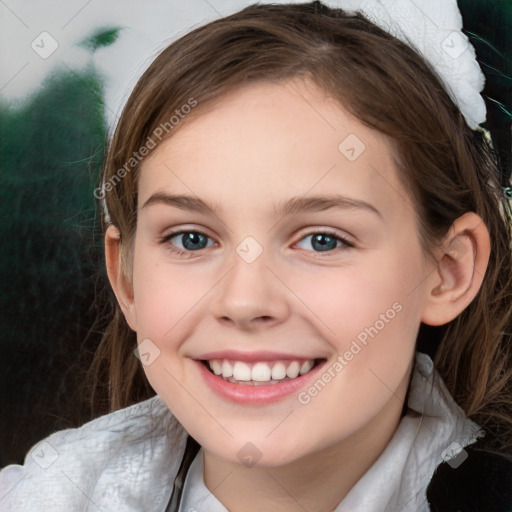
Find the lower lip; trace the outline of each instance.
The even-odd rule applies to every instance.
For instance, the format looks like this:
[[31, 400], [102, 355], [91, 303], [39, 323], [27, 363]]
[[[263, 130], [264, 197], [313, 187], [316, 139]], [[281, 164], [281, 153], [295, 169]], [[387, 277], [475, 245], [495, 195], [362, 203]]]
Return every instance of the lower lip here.
[[306, 374], [294, 379], [284, 381], [281, 383], [266, 385], [251, 385], [237, 384], [227, 381], [220, 377], [208, 371], [204, 364], [196, 360], [195, 362], [203, 378], [212, 391], [222, 398], [237, 404], [244, 405], [265, 405], [280, 401], [299, 391], [300, 387], [301, 388], [317, 374], [326, 361], [323, 361]]

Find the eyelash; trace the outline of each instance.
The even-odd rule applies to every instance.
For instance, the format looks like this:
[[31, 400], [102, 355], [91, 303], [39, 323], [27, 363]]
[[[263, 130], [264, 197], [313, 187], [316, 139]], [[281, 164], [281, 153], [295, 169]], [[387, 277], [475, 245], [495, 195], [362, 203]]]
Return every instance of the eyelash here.
[[[329, 236], [342, 243], [348, 249], [352, 248], [355, 246], [345, 238], [334, 232], [328, 229], [325, 229], [305, 234], [297, 243], [310, 236], [321, 234]], [[199, 231], [193, 230], [177, 230], [164, 236], [159, 239], [159, 244], [165, 244], [171, 239], [181, 234], [188, 233], [194, 233], [205, 236], [211, 240], [209, 236]], [[207, 248], [196, 251], [185, 251], [177, 248], [170, 244], [168, 244], [168, 250], [172, 253], [176, 254], [181, 257], [182, 256], [191, 257], [193, 252], [199, 252]], [[325, 251], [328, 255], [332, 255], [336, 249], [340, 249], [343, 247], [339, 247], [333, 250]], [[322, 254], [322, 251], [306, 251], [309, 252], [313, 252], [317, 254]]]

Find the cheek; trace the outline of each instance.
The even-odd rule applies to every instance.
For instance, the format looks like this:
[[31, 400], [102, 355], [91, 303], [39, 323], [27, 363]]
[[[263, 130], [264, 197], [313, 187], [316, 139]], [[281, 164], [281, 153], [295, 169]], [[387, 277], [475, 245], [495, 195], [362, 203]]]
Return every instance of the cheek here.
[[414, 270], [404, 267], [403, 262], [386, 259], [382, 253], [363, 265], [341, 268], [326, 267], [310, 272], [298, 272], [289, 278], [293, 286], [293, 290], [305, 308], [297, 303], [308, 319], [319, 325], [325, 338], [331, 340], [333, 345], [340, 350], [344, 350], [346, 343], [376, 323], [379, 331], [383, 330], [383, 323], [387, 326], [394, 322], [398, 309], [410, 309], [412, 299], [409, 274], [415, 274]]
[[145, 254], [136, 255], [133, 277], [134, 287], [134, 295], [139, 338], [148, 337], [163, 341], [165, 339], [173, 340], [172, 331], [181, 327], [186, 316], [198, 306], [202, 299], [215, 282], [215, 276], [211, 276], [189, 266], [169, 263], [162, 261], [166, 258], [151, 256], [149, 249]]
[[294, 289], [299, 297], [305, 297], [307, 321], [315, 323], [340, 358], [336, 367], [331, 369], [332, 393], [325, 393], [320, 401], [327, 410], [360, 410], [360, 403], [366, 403], [370, 412], [382, 405], [382, 399], [388, 397], [390, 389], [396, 389], [404, 375], [414, 352], [420, 315], [419, 303], [414, 291], [414, 281], [421, 273], [421, 261], [411, 253], [409, 259], [399, 258], [400, 252], [375, 254], [364, 266], [335, 270], [326, 268], [312, 276], [296, 277]]
[[[356, 431], [372, 419], [388, 401], [399, 398], [403, 391], [397, 391], [403, 386], [414, 351], [418, 325], [416, 305], [408, 294], [410, 290], [406, 279], [395, 279], [391, 276], [367, 269], [363, 274], [357, 271], [339, 273], [339, 277], [330, 276], [328, 286], [320, 277], [308, 291], [308, 306], [321, 317], [322, 334], [336, 352], [336, 359], [327, 366], [313, 386], [304, 390], [300, 398], [303, 409], [299, 407], [294, 418], [307, 424], [315, 418], [322, 418], [323, 438], [321, 444], [326, 446]], [[405, 271], [397, 265], [392, 270], [396, 273]]]

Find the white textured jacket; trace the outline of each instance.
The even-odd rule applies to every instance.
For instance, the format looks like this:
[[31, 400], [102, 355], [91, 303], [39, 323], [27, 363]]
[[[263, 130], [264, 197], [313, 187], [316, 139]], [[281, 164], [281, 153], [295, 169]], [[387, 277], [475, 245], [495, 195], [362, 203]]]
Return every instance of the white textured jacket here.
[[[98, 418], [77, 429], [69, 429], [56, 432], [31, 448], [22, 465], [10, 465], [0, 470], [0, 512], [7, 512], [165, 512], [185, 448], [187, 433], [170, 412], [158, 395], [135, 405]], [[426, 489], [439, 463], [452, 460], [454, 469], [465, 457], [464, 447], [475, 442], [483, 433], [479, 426], [467, 418], [462, 410], [451, 397], [428, 355], [417, 352], [408, 399], [408, 409], [386, 449], [336, 508], [336, 512], [426, 512], [430, 510], [426, 497]], [[187, 480], [181, 509], [186, 510], [192, 507], [199, 512], [208, 510], [204, 492], [209, 493], [195, 471], [195, 481]], [[220, 505], [212, 494], [209, 498], [213, 508]]]

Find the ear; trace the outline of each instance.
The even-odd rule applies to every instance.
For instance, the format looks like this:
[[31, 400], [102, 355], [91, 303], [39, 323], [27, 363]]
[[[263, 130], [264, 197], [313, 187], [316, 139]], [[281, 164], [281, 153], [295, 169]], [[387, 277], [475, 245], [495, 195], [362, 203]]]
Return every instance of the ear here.
[[133, 289], [132, 285], [127, 278], [123, 270], [121, 254], [121, 240], [119, 230], [112, 225], [107, 228], [105, 235], [105, 252], [107, 275], [118, 302], [129, 326], [132, 330], [136, 331], [136, 319]]
[[451, 227], [438, 254], [436, 268], [427, 281], [426, 291], [427, 295], [421, 321], [426, 324], [434, 326], [444, 325], [459, 315], [472, 301], [480, 289], [488, 264], [490, 252], [490, 237], [486, 226], [482, 219], [474, 212], [468, 212], [457, 219]]

